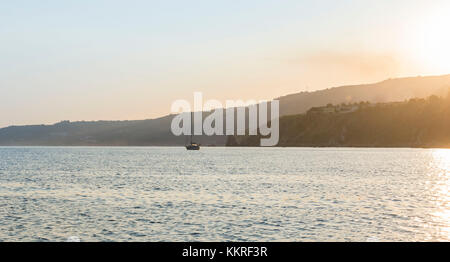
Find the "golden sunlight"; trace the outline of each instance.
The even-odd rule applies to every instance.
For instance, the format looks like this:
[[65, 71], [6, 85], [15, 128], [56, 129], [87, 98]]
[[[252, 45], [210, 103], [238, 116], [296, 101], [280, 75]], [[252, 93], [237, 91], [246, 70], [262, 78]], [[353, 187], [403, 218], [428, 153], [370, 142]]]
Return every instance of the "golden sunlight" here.
[[435, 73], [446, 73], [450, 72], [450, 35], [449, 31], [450, 25], [450, 17], [448, 14], [450, 11], [450, 4], [443, 6], [438, 10], [431, 12], [423, 19], [419, 19], [417, 25], [410, 24], [411, 35], [405, 44], [410, 47], [408, 49], [410, 54], [413, 58], [417, 59], [420, 64]]
[[437, 223], [441, 225], [440, 231], [440, 235], [446, 240], [450, 240], [450, 176], [450, 149], [437, 149], [432, 151], [433, 157], [435, 164], [441, 171], [435, 179], [434, 184], [433, 190], [435, 194], [436, 206], [436, 211], [431, 215], [435, 218], [433, 220]]
[[438, 168], [442, 170], [442, 175], [445, 175], [450, 174], [450, 149], [437, 149], [433, 150], [433, 157], [435, 164]]

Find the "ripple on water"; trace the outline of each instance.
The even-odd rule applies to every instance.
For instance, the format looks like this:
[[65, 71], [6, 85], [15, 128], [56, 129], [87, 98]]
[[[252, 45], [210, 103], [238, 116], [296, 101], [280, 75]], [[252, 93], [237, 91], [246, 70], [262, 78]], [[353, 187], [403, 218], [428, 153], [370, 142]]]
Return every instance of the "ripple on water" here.
[[75, 236], [84, 241], [365, 241], [370, 238], [385, 241], [450, 241], [449, 201], [448, 188], [450, 184], [447, 174], [446, 154], [450, 152], [422, 149], [373, 149], [257, 148], [205, 148], [194, 155], [181, 148], [26, 148], [0, 148], [0, 226], [0, 241], [66, 241], [68, 237]]

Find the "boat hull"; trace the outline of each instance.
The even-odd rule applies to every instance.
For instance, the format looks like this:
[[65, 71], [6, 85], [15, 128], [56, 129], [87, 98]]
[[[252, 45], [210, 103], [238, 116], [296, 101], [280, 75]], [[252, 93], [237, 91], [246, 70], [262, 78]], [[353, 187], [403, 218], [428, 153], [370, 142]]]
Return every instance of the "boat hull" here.
[[200, 148], [200, 146], [196, 145], [187, 145], [186, 148], [188, 150], [199, 150]]

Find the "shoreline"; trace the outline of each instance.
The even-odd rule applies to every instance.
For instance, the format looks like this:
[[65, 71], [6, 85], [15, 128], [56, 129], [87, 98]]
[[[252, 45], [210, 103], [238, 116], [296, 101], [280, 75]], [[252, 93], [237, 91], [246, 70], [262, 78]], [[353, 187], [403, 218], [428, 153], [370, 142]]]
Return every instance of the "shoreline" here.
[[[277, 148], [316, 148], [321, 149], [332, 148], [353, 149], [351, 148], [360, 149], [418, 149], [450, 149], [450, 147], [427, 147], [423, 146], [419, 147], [399, 146], [274, 146], [270, 147], [254, 146], [205, 146], [201, 145], [201, 148], [260, 148], [264, 149]], [[58, 148], [184, 148], [184, 145], [177, 146], [167, 145], [0, 145], [0, 148]]]

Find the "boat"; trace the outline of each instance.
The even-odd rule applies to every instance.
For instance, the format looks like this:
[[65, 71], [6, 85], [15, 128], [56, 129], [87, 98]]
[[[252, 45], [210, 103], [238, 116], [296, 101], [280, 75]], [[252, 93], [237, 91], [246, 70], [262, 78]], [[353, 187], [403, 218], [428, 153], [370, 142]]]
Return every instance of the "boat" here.
[[196, 143], [191, 143], [188, 145], [186, 145], [186, 149], [189, 150], [198, 150], [200, 149], [200, 145]]
[[[190, 142], [187, 146], [186, 144], [186, 149], [189, 150], [200, 150], [200, 144], [193, 142], [193, 136], [192, 123], [192, 119], [191, 122], [191, 131]], [[191, 120], [193, 116], [192, 112], [191, 111]]]

